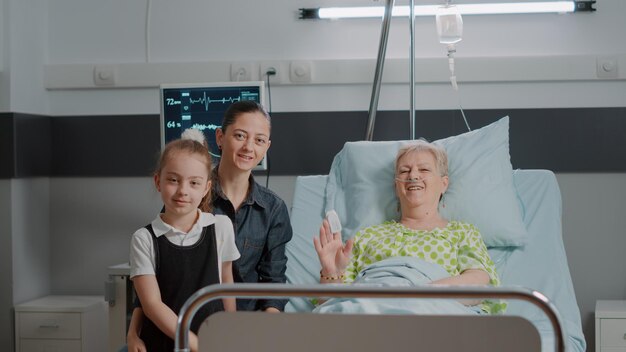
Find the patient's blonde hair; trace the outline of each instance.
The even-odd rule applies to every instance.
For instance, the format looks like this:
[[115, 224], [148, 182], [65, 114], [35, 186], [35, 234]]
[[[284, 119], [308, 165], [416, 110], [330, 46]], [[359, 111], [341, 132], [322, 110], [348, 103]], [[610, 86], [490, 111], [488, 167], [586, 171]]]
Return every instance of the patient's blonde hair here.
[[448, 161], [447, 152], [443, 148], [431, 143], [425, 140], [421, 139], [413, 142], [399, 149], [395, 161], [395, 166], [396, 172], [398, 167], [398, 163], [401, 158], [407, 154], [414, 152], [428, 151], [434, 156], [436, 164], [437, 169], [441, 177], [448, 176]]

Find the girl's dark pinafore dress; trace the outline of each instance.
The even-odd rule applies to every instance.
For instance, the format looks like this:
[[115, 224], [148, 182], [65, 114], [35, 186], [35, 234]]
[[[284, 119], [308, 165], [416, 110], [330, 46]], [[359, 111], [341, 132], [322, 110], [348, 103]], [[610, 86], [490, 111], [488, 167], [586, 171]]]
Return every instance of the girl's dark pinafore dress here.
[[[174, 312], [178, 314], [183, 305], [189, 297], [199, 289], [212, 284], [219, 284], [220, 280], [215, 230], [215, 224], [203, 228], [199, 241], [192, 246], [179, 246], [170, 242], [165, 236], [156, 237], [150, 224], [145, 227], [151, 234], [155, 250], [156, 277], [159, 287], [162, 301]], [[148, 352], [166, 351], [171, 352], [174, 348], [174, 340], [166, 335], [146, 317], [143, 320], [140, 337], [144, 342]], [[202, 322], [210, 315], [224, 309], [221, 300], [216, 300], [206, 305], [198, 311], [191, 323], [191, 331], [197, 333]]]

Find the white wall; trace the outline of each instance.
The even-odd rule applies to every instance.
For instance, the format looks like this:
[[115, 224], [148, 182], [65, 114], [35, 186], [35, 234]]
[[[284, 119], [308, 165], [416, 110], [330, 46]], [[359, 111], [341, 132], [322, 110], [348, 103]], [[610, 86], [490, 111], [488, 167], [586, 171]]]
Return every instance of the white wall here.
[[5, 54], [4, 45], [4, 35], [6, 31], [4, 27], [7, 22], [4, 17], [5, 11], [4, 9], [5, 5], [5, 1], [3, 0], [4, 1], [0, 1], [0, 72], [1, 72], [4, 66], [4, 52]]
[[134, 231], [150, 222], [162, 207], [150, 177], [142, 178], [50, 178], [51, 236], [53, 240], [50, 245], [53, 266], [52, 277], [52, 292], [56, 294], [70, 293], [75, 294], [102, 294], [108, 266], [128, 262], [130, 237]]
[[[229, 63], [245, 61], [257, 64], [267, 60], [310, 60], [321, 65], [325, 59], [359, 63], [364, 59], [375, 60], [380, 32], [380, 20], [307, 21], [297, 20], [297, 8], [321, 5], [315, 2], [298, 3], [288, 0], [266, 2], [242, 1], [209, 2], [196, 0], [177, 2], [153, 1], [150, 14], [150, 64], [147, 64], [144, 27], [146, 15], [145, 3], [119, 0], [95, 4], [78, 0], [58, 0], [49, 12], [49, 37], [48, 64], [52, 66], [106, 63], [122, 65], [119, 80], [131, 84], [151, 79], [152, 85], [172, 79], [172, 71], [188, 72], [183, 68], [168, 66], [160, 71], [151, 64], [214, 63], [198, 70], [194, 79], [229, 80]], [[457, 76], [461, 84], [461, 97], [465, 108], [492, 108], [622, 106], [626, 85], [625, 81], [600, 81], [595, 76], [595, 56], [615, 55], [626, 64], [626, 43], [620, 38], [626, 30], [620, 15], [626, 11], [626, 3], [619, 0], [602, 1], [596, 13], [492, 16], [465, 16], [464, 40], [457, 47]], [[316, 84], [311, 86], [275, 85], [272, 95], [273, 111], [367, 110], [371, 91], [371, 78], [359, 84]], [[158, 113], [157, 92], [155, 88], [146, 88], [130, 94], [124, 89], [91, 89], [79, 92], [71, 90], [51, 90], [49, 94], [51, 114], [125, 113], [132, 111]], [[417, 109], [456, 108], [458, 99], [446, 83], [447, 77], [444, 46], [438, 43], [433, 18], [418, 18], [416, 25], [417, 71], [428, 59], [441, 59], [439, 83], [421, 84], [417, 87]], [[564, 70], [573, 76], [594, 77], [586, 81], [545, 82], [525, 81], [521, 82], [477, 83], [463, 84], [465, 77], [494, 76], [494, 71], [513, 77], [519, 77], [519, 63], [539, 58], [540, 77]], [[408, 27], [406, 19], [393, 19], [387, 52], [388, 59], [406, 59], [408, 55]], [[408, 108], [408, 89], [405, 84], [389, 84], [382, 87], [380, 105], [381, 110]], [[463, 71], [464, 59], [486, 59], [483, 65]], [[91, 69], [78, 75], [93, 86]], [[556, 66], [542, 62], [561, 56]], [[578, 60], [585, 57], [591, 61], [579, 67]], [[361, 75], [373, 77], [373, 70], [363, 70]], [[355, 1], [337, 1], [332, 4], [355, 4]], [[387, 65], [387, 70], [401, 70]], [[533, 69], [525, 75], [538, 74]]]
[[[34, 179], [3, 180], [0, 189], [0, 209], [2, 213], [0, 220], [9, 220], [0, 225], [2, 248], [0, 291], [0, 345], [4, 348], [13, 348], [13, 319], [12, 306], [17, 303], [50, 293], [51, 268], [49, 232], [49, 199], [48, 178]], [[43, 64], [47, 55], [47, 0], [24, 1], [16, 0], [1, 0], [0, 8], [0, 111], [21, 112], [39, 114], [48, 114], [48, 109], [46, 91], [43, 86]]]
[[28, 178], [12, 180], [12, 190], [11, 219], [13, 238], [12, 248], [13, 264], [13, 288], [14, 302], [19, 303], [45, 295], [50, 292], [51, 274], [52, 273], [50, 255], [51, 240], [50, 233], [50, 191], [48, 178]]
[[13, 345], [13, 305], [28, 300], [45, 295], [50, 293], [51, 271], [49, 224], [50, 203], [48, 178], [0, 180], [0, 321], [0, 347], [9, 348]]
[[12, 239], [11, 202], [12, 197], [11, 192], [12, 180], [0, 180], [0, 279], [0, 333], [0, 346], [4, 346], [12, 350], [13, 341], [13, 337], [11, 333], [13, 330], [13, 289], [12, 274], [13, 270]]
[[[32, 1], [4, 0], [2, 4], [3, 53], [5, 58], [0, 85], [2, 89], [0, 100], [1, 107], [13, 112], [44, 114], [48, 113], [46, 92], [43, 86], [43, 63], [46, 57], [47, 1], [43, 0]], [[11, 184], [12, 193], [9, 199], [9, 213], [12, 218], [12, 225], [9, 234], [13, 239], [13, 251], [28, 257], [13, 257], [14, 275], [24, 273], [29, 275], [13, 277], [14, 286], [13, 299], [16, 302], [46, 293], [49, 289], [49, 272], [42, 272], [43, 268], [49, 270], [48, 242], [49, 230], [47, 179], [14, 180]], [[29, 283], [29, 279], [42, 280], [41, 282]], [[35, 260], [30, 260], [29, 255], [35, 256]], [[32, 243], [38, 241], [43, 244]]]
[[6, 111], [40, 114], [48, 114], [48, 97], [43, 86], [43, 66], [47, 56], [47, 7], [48, 1], [44, 0], [23, 1], [15, 0], [5, 0], [6, 11], [3, 26], [8, 31], [4, 35], [5, 42], [3, 47], [6, 52], [1, 84], [3, 88], [8, 87], [8, 91], [1, 95], [8, 94], [10, 98], [6, 107]]
[[[0, 110], [58, 115], [143, 114], [159, 112], [158, 94], [155, 88], [118, 89], [44, 90], [45, 67], [69, 64], [138, 64], [139, 70], [149, 63], [163, 63], [222, 62], [278, 60], [345, 60], [349, 62], [375, 58], [380, 32], [379, 20], [326, 21], [297, 21], [298, 7], [315, 7], [329, 2], [280, 0], [266, 1], [237, 0], [217, 2], [196, 0], [152, 1], [149, 61], [145, 49], [145, 1], [92, 1], [76, 0], [36, 1], [2, 0], [0, 9], [1, 27]], [[34, 266], [24, 268], [31, 279], [43, 281], [29, 287], [23, 282], [14, 288], [24, 295], [35, 294], [49, 285], [52, 293], [82, 293], [101, 294], [106, 266], [128, 260], [128, 238], [135, 229], [150, 220], [158, 206], [148, 178], [52, 178], [47, 186], [44, 180], [0, 181], [0, 206], [8, 206], [10, 216], [19, 223], [0, 223], [1, 241], [23, 254], [43, 256]], [[516, 108], [625, 106], [626, 80], [479, 82], [463, 84], [463, 58], [488, 59], [476, 71], [480, 74], [493, 75], [493, 62], [507, 64], [526, 57], [544, 59], [563, 57], [562, 65], [578, 75], [593, 75], [594, 65], [569, 67], [568, 55], [577, 60], [586, 56], [626, 55], [626, 23], [622, 19], [626, 6], [624, 0], [604, 0], [596, 4], [597, 12], [566, 15], [523, 15], [466, 17], [464, 39], [458, 47], [457, 64], [464, 108]], [[564, 201], [564, 237], [586, 333], [593, 350], [593, 324], [590, 318], [596, 298], [626, 298], [625, 259], [607, 260], [604, 251], [589, 249], [601, 242], [611, 252], [624, 247], [624, 237], [616, 217], [626, 212], [624, 174], [558, 175]], [[351, 84], [280, 85], [272, 88], [273, 111], [315, 111], [368, 110], [371, 83]], [[417, 109], [444, 109], [457, 107], [457, 99], [445, 82], [445, 76], [436, 82], [417, 85]], [[433, 19], [418, 19], [416, 26], [417, 59], [444, 58], [444, 48], [437, 43]], [[387, 58], [402, 59], [408, 58], [408, 37], [406, 20], [393, 20]], [[408, 108], [408, 89], [405, 84], [383, 84], [380, 106], [381, 110]], [[291, 200], [293, 177], [271, 179], [270, 185]], [[50, 282], [44, 278], [46, 272], [40, 270], [46, 254], [41, 245], [49, 242]], [[228, 77], [228, 72], [197, 72], [204, 80]], [[0, 342], [12, 339], [10, 330], [3, 329], [3, 314], [0, 319]], [[9, 279], [2, 277], [0, 301], [5, 299]], [[333, 4], [370, 4], [370, 1], [336, 0]], [[517, 65], [500, 68], [507, 75], [514, 75]], [[32, 206], [39, 211], [34, 215], [23, 210]], [[3, 255], [1, 273], [5, 273], [7, 257]], [[49, 197], [49, 214], [44, 208], [46, 193]], [[15, 257], [8, 265], [25, 264]], [[11, 307], [0, 303], [4, 315]], [[42, 238], [32, 238], [32, 232], [41, 234]], [[49, 223], [49, 234], [42, 228]]]
[[9, 111], [10, 97], [10, 90], [9, 88], [10, 82], [8, 78], [8, 56], [9, 51], [6, 44], [9, 43], [9, 27], [10, 23], [7, 9], [9, 0], [1, 0], [0, 3], [0, 112]]
[[626, 238], [623, 227], [624, 215], [626, 211], [626, 174], [558, 174], [557, 178], [561, 189], [563, 202], [563, 238], [579, 306], [581, 310], [585, 335], [592, 344], [587, 350], [593, 351], [595, 301], [599, 299], [626, 300], [626, 257], [623, 252], [626, 247]]

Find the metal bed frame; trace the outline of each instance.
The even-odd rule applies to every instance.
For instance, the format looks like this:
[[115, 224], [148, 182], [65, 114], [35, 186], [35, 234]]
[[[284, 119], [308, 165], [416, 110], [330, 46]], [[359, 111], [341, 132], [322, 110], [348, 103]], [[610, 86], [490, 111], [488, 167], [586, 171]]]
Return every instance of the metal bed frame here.
[[192, 320], [194, 316], [202, 306], [215, 299], [227, 297], [256, 298], [325, 297], [331, 297], [352, 298], [357, 297], [380, 298], [434, 298], [457, 299], [515, 299], [528, 302], [536, 306], [549, 318], [555, 334], [555, 351], [565, 352], [565, 335], [558, 312], [553, 304], [540, 292], [519, 287], [440, 286], [401, 287], [397, 288], [353, 285], [301, 285], [279, 284], [223, 284], [208, 286], [199, 290], [186, 301], [179, 313], [175, 339], [175, 352], [189, 352], [189, 332]]

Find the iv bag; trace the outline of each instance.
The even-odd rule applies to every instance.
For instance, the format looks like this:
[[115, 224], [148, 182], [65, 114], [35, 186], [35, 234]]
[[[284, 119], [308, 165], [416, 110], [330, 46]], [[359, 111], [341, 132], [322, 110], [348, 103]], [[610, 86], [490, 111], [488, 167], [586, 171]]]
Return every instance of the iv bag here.
[[438, 8], [436, 15], [436, 25], [440, 43], [445, 44], [454, 44], [462, 40], [463, 22], [460, 13], [457, 7], [455, 6], [446, 5]]

